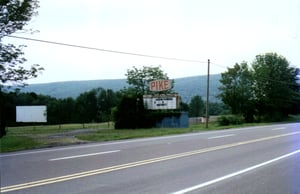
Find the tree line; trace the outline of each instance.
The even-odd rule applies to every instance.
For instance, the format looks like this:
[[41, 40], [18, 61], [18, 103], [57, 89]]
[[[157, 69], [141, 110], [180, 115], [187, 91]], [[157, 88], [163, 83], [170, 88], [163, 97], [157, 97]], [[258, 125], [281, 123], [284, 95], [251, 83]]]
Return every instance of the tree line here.
[[[116, 128], [126, 128], [151, 127], [156, 120], [159, 114], [165, 115], [171, 112], [175, 114], [181, 111], [185, 111], [188, 112], [190, 117], [196, 117], [203, 116], [205, 111], [205, 103], [200, 96], [194, 96], [189, 104], [184, 102], [180, 102], [180, 106], [178, 110], [164, 111], [151, 111], [145, 110], [143, 99], [143, 95], [152, 93], [149, 89], [148, 82], [152, 80], [163, 79], [169, 79], [166, 73], [161, 70], [160, 66], [152, 67], [145, 66], [140, 69], [135, 67], [128, 69], [126, 74], [128, 82], [130, 86], [119, 91], [114, 91], [110, 89], [97, 88], [81, 93], [76, 99], [69, 97], [70, 98], [59, 99], [52, 97], [34, 93], [21, 93], [19, 89], [13, 92], [4, 92], [2, 93], [5, 103], [6, 120], [9, 125], [16, 125], [16, 106], [29, 105], [47, 105], [47, 124], [81, 123], [102, 122], [114, 121], [116, 124]], [[210, 114], [216, 115], [224, 113], [225, 107], [221, 104], [215, 103], [211, 103]], [[171, 87], [170, 91], [166, 91], [163, 93], [170, 93], [174, 92]]]
[[[205, 111], [205, 103], [199, 95], [194, 96], [189, 103], [181, 102], [179, 109], [175, 110], [152, 111], [145, 109], [143, 101], [143, 95], [152, 93], [149, 89], [148, 82], [152, 80], [163, 79], [169, 79], [166, 73], [161, 70], [160, 66], [156, 67], [148, 67], [146, 66], [139, 69], [135, 67], [126, 71], [127, 81], [131, 86], [118, 91], [114, 91], [110, 89], [96, 88], [82, 93], [76, 98], [70, 98], [59, 99], [49, 96], [33, 93], [21, 93], [19, 89], [13, 92], [3, 92], [4, 101], [6, 116], [5, 120], [9, 126], [17, 125], [16, 120], [16, 106], [43, 105], [47, 105], [47, 124], [85, 123], [98, 122], [105, 122], [114, 121], [116, 129], [125, 128], [141, 128], [153, 127], [157, 121], [161, 119], [165, 116], [177, 115], [182, 111], [188, 112], [190, 117], [196, 117], [203, 116]], [[210, 103], [210, 115], [218, 115], [223, 113], [227, 110], [223, 104], [215, 103]], [[170, 93], [174, 92], [171, 87], [170, 91], [166, 91], [163, 93]]]
[[21, 93], [17, 91], [15, 92], [4, 93], [6, 104], [5, 110], [7, 114], [6, 119], [9, 124], [15, 124], [16, 118], [15, 106], [30, 105], [47, 105], [47, 120], [48, 124], [78, 123], [105, 122], [111, 120], [111, 108], [117, 105], [119, 98], [120, 92], [115, 92], [110, 89], [97, 88], [80, 94], [77, 98], [71, 98], [59, 99], [52, 97], [34, 93]]
[[242, 116], [246, 122], [262, 121], [280, 121], [286, 119], [289, 114], [300, 114], [300, 87], [299, 80], [300, 72], [299, 68], [292, 67], [289, 63], [286, 58], [275, 53], [268, 53], [264, 54], [258, 55], [250, 66], [247, 62], [236, 63], [234, 67], [226, 69], [228, 70], [221, 74], [221, 84], [219, 97], [230, 109], [232, 114]]
[[[9, 126], [17, 125], [16, 120], [16, 106], [43, 105], [47, 105], [47, 124], [87, 123], [96, 122], [102, 122], [115, 121], [116, 117], [116, 114], [120, 114], [121, 119], [128, 120], [128, 117], [136, 117], [142, 112], [136, 113], [137, 110], [142, 111], [144, 108], [142, 99], [139, 99], [136, 90], [132, 88], [125, 88], [119, 91], [114, 91], [110, 89], [96, 88], [89, 91], [82, 93], [76, 98], [70, 98], [58, 99], [53, 97], [31, 92], [27, 93], [22, 93], [18, 90], [11, 92], [3, 92], [2, 94], [5, 101], [5, 108], [6, 121]], [[190, 117], [194, 117], [203, 116], [205, 111], [205, 103], [199, 95], [193, 97], [190, 103], [181, 102], [180, 107], [180, 111], [184, 111], [188, 112]], [[210, 114], [215, 115], [222, 114], [226, 109], [223, 104], [215, 103], [210, 103]]]

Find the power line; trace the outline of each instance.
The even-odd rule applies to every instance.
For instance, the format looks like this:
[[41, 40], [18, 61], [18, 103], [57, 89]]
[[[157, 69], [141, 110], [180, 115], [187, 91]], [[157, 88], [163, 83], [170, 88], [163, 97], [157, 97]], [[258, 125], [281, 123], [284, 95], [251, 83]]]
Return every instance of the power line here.
[[64, 46], [78, 48], [83, 49], [94, 50], [104, 52], [116, 53], [117, 54], [130, 55], [142, 57], [153, 58], [160, 59], [177, 61], [181, 61], [195, 63], [208, 63], [205, 61], [193, 60], [187, 59], [175, 58], [171, 57], [167, 57], [151, 55], [137, 53], [127, 52], [112, 50], [98, 48], [72, 44], [65, 43], [52, 41], [45, 40], [32, 38], [23, 37], [10, 35], [7, 35], [7, 37], [25, 40], [30, 41], [40, 42], [42, 43], [59, 45], [60, 46]]
[[218, 63], [211, 62], [211, 64], [215, 65], [224, 69], [228, 69], [229, 68], [223, 65], [217, 64]]

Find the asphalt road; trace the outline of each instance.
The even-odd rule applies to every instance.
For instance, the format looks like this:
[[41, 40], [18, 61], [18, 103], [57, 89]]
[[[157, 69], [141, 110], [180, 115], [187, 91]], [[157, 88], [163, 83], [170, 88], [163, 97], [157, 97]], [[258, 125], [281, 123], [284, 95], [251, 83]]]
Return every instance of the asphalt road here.
[[296, 124], [286, 124], [225, 130], [219, 131], [196, 133], [182, 135], [121, 141], [102, 143], [18, 152], [0, 155], [1, 179], [1, 193], [43, 194], [60, 193], [68, 194], [131, 193], [174, 193], [179, 194], [184, 193], [249, 194], [247, 193], [300, 194], [300, 123]]

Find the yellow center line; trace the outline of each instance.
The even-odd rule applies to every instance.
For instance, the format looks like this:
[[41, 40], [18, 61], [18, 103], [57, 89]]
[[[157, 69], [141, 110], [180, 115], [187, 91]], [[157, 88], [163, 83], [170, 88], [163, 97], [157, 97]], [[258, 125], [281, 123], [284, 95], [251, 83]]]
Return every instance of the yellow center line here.
[[228, 144], [207, 148], [176, 154], [165, 156], [134, 162], [103, 168], [88, 171], [77, 173], [46, 179], [39, 180], [26, 183], [13, 185], [0, 188], [1, 193], [19, 190], [40, 186], [55, 183], [71, 180], [96, 175], [107, 173], [119, 170], [131, 168], [148, 164], [150, 164], [170, 160], [194, 155], [199, 154], [225, 149], [239, 146], [254, 143], [275, 139], [277, 138], [299, 134], [300, 132], [294, 132], [290, 133], [272, 136], [256, 139], [240, 142]]

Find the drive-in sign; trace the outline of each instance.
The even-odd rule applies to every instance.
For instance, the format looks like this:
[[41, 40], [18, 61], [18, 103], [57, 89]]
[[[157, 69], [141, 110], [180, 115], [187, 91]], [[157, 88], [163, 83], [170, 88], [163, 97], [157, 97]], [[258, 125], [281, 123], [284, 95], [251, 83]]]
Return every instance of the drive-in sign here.
[[170, 80], [156, 80], [149, 82], [149, 90], [151, 91], [158, 92], [162, 91], [166, 91], [170, 89], [171, 89], [172, 83], [172, 81]]
[[151, 110], [161, 110], [174, 109], [178, 109], [179, 107], [180, 101], [180, 97], [176, 94], [156, 94], [152, 95], [143, 95], [143, 100], [145, 108]]

